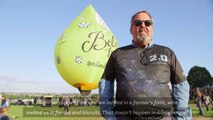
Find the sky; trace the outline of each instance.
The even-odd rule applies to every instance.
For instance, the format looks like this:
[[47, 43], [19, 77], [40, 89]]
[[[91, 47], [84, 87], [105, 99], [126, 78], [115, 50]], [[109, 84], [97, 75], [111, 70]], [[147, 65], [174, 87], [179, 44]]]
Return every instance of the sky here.
[[[186, 75], [192, 67], [196, 65], [201, 67], [205, 67], [213, 76], [213, 54], [211, 53], [213, 50], [213, 42], [212, 38], [213, 34], [213, 0], [180, 0], [176, 1], [166, 0], [106, 0], [108, 1], [100, 0], [0, 0], [0, 82], [0, 92], [25, 92], [48, 93], [78, 93], [78, 90], [64, 81], [58, 72], [54, 62], [54, 51], [56, 43], [62, 33], [70, 24], [90, 3], [102, 18], [115, 36], [120, 46], [131, 44], [132, 37], [129, 32], [131, 15], [140, 10], [148, 10], [154, 18], [154, 27], [153, 42], [171, 48], [175, 53]], [[97, 88], [91, 92], [94, 93], [98, 93]]]

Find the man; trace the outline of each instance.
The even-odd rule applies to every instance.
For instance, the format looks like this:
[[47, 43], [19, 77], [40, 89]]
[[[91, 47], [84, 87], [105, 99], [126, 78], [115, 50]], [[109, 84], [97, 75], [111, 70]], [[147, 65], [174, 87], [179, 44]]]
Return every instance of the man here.
[[4, 96], [2, 96], [1, 101], [1, 108], [0, 106], [2, 113], [3, 111], [6, 115], [8, 111], [9, 103], [7, 101], [6, 97]]
[[204, 99], [204, 104], [206, 108], [207, 111], [209, 111], [209, 107], [208, 109], [209, 104], [212, 104], [212, 100], [208, 94], [206, 92], [203, 97]]
[[9, 118], [7, 114], [8, 114], [8, 109], [9, 105], [5, 97], [3, 95], [0, 100], [1, 100], [0, 113], [0, 120], [9, 120]]
[[7, 114], [7, 109], [0, 108], [0, 120], [9, 120], [9, 118]]
[[196, 87], [195, 92], [196, 104], [199, 109], [199, 114], [202, 116], [204, 116], [204, 112], [202, 106], [203, 95], [198, 87], [197, 89]]
[[65, 113], [69, 112], [70, 99], [67, 97], [66, 96], [63, 100], [64, 111]]
[[[153, 25], [153, 20], [151, 15], [146, 11], [140, 11], [132, 16], [131, 23], [130, 32], [133, 39], [132, 44], [124, 47], [119, 48], [112, 53], [110, 57], [106, 66], [105, 71], [99, 84], [100, 104], [100, 110], [102, 115], [105, 119], [114, 120], [143, 120], [147, 119], [166, 120], [170, 120], [174, 119], [181, 120], [191, 119], [191, 111], [188, 107], [189, 93], [189, 85], [184, 75], [180, 64], [172, 50], [166, 47], [158, 45], [152, 43]], [[114, 102], [114, 82], [115, 78], [117, 83], [116, 99]], [[171, 110], [172, 106], [174, 108], [174, 112], [171, 115]], [[172, 90], [170, 90], [169, 83], [171, 83]]]

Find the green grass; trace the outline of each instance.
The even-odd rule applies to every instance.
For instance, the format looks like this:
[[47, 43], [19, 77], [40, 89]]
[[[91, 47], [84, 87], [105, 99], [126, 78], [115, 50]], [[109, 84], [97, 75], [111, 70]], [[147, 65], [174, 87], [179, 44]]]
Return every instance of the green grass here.
[[[9, 117], [11, 117], [15, 116], [15, 120], [104, 120], [103, 116], [102, 118], [99, 112], [99, 107], [93, 106], [87, 107], [89, 106], [75, 107], [70, 107], [70, 112], [67, 114], [63, 114], [63, 108], [60, 108], [56, 106], [52, 107], [48, 107], [32, 106], [16, 106], [14, 105], [9, 108], [9, 114], [8, 112]], [[212, 117], [213, 119], [213, 107], [211, 104], [209, 107], [209, 111], [206, 111], [206, 109], [204, 106], [204, 117]], [[193, 117], [195, 117], [199, 116], [199, 111], [195, 104], [190, 104], [189, 106], [191, 107], [192, 111]], [[41, 113], [43, 114], [36, 114], [36, 112]], [[27, 112], [31, 114], [26, 114]], [[23, 116], [24, 114], [22, 113], [25, 113], [25, 116]], [[45, 116], [44, 114], [45, 112]]]
[[60, 108], [56, 106], [50, 107], [31, 106], [11, 106], [9, 109], [9, 114], [8, 112], [9, 117], [15, 117], [15, 120], [71, 120], [69, 119], [76, 120], [104, 120], [101, 116], [99, 112], [99, 107], [93, 106], [70, 107], [70, 111], [67, 113], [63, 112], [63, 108]]
[[[213, 117], [213, 105], [209, 105], [209, 111], [207, 111], [205, 107], [203, 107], [204, 115], [204, 117]], [[193, 116], [201, 116], [199, 115], [199, 111], [198, 106], [197, 108], [195, 104], [190, 104], [189, 106], [191, 107]]]

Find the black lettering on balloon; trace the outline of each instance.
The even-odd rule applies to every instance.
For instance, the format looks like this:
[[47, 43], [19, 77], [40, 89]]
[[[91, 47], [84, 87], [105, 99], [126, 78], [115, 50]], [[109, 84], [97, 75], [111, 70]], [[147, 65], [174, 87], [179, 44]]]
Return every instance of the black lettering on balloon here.
[[89, 33], [88, 38], [91, 40], [88, 40], [84, 42], [83, 42], [82, 46], [82, 50], [85, 52], [88, 52], [92, 50], [92, 49], [95, 50], [101, 50], [107, 48], [106, 51], [108, 51], [108, 52], [107, 56], [109, 57], [112, 51], [113, 46], [114, 47], [117, 47], [118, 45], [115, 40], [114, 36], [110, 37], [112, 38], [107, 40], [105, 37], [105, 36], [102, 31], [95, 31], [97, 32], [93, 32]]

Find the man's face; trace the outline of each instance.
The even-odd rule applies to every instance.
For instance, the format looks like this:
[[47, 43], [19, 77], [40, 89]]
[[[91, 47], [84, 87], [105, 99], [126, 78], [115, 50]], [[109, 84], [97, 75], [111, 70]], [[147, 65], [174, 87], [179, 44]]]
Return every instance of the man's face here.
[[150, 17], [145, 13], [139, 13], [133, 20], [133, 22], [131, 24], [130, 32], [133, 38], [134, 42], [135, 42], [141, 47], [143, 47], [150, 43], [152, 41], [153, 27], [152, 21]]

